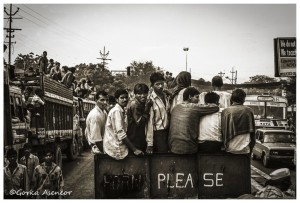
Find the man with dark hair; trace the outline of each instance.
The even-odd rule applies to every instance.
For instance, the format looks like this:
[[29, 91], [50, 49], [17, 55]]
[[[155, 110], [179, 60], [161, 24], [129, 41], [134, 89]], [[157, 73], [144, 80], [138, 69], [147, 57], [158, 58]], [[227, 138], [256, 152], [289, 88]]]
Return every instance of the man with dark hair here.
[[176, 105], [171, 113], [171, 117], [169, 137], [169, 144], [171, 151], [176, 154], [192, 154], [198, 152], [198, 145], [197, 140], [199, 133], [199, 121], [201, 116], [212, 113], [217, 112], [219, 109], [217, 105], [209, 105], [205, 106], [198, 104], [199, 100], [199, 92], [196, 88], [192, 87], [187, 87], [183, 93], [183, 103]]
[[52, 59], [49, 60], [49, 65], [47, 67], [46, 72], [47, 70], [46, 74], [49, 74], [51, 70], [54, 66], [54, 60]]
[[37, 198], [48, 199], [57, 199], [62, 198], [60, 194], [63, 190], [64, 182], [61, 168], [53, 162], [53, 152], [50, 148], [46, 148], [44, 154], [44, 160], [46, 161], [36, 167], [33, 174], [33, 191], [37, 191], [39, 195], [38, 196]]
[[44, 51], [42, 56], [40, 58], [38, 63], [39, 67], [39, 72], [42, 73], [46, 74], [47, 72], [48, 60], [47, 55], [47, 51]]
[[146, 152], [146, 146], [147, 148], [145, 129], [146, 131], [146, 126], [147, 122], [148, 122], [150, 109], [152, 105], [153, 104], [151, 100], [147, 100], [148, 93], [149, 91], [149, 87], [145, 84], [143, 83], [139, 83], [134, 86], [134, 92], [135, 96], [134, 99], [129, 102], [127, 110], [128, 124], [127, 136], [134, 146], [144, 152]]
[[248, 154], [250, 155], [255, 144], [255, 125], [253, 111], [250, 107], [244, 106], [243, 104], [245, 100], [246, 94], [242, 89], [235, 89], [232, 93], [231, 100], [232, 106], [227, 108], [222, 111], [221, 118], [222, 134], [224, 143], [225, 151], [236, 154]]
[[[221, 122], [221, 114], [222, 108], [220, 108], [219, 112], [214, 113], [212, 114], [206, 115], [200, 118], [199, 127], [199, 132], [198, 141], [199, 151], [204, 152], [213, 152], [220, 151], [223, 143], [222, 143]], [[220, 96], [217, 93], [213, 92], [208, 92], [205, 96], [205, 104], [208, 105], [214, 105], [218, 106], [219, 104], [219, 100]]]
[[52, 80], [60, 81], [62, 78], [62, 73], [60, 68], [60, 64], [59, 62], [55, 62], [55, 64], [51, 69], [49, 74], [50, 78], [54, 79]]
[[125, 109], [128, 103], [128, 92], [123, 89], [119, 89], [115, 92], [115, 96], [117, 103], [110, 111], [108, 114], [107, 121], [105, 127], [105, 131], [103, 143], [104, 150], [106, 154], [117, 160], [124, 159], [128, 154], [128, 147], [132, 151], [134, 155], [138, 156], [143, 155], [143, 152], [139, 149], [135, 147], [129, 139], [126, 133], [128, 124]]
[[9, 162], [9, 163], [4, 169], [4, 198], [7, 199], [19, 199], [23, 197], [16, 195], [17, 190], [18, 191], [28, 191], [28, 179], [27, 170], [26, 166], [17, 163], [18, 158], [17, 157], [17, 151], [11, 148], [7, 150], [6, 157]]
[[170, 116], [169, 114], [170, 110], [170, 106], [169, 99], [163, 91], [164, 84], [165, 80], [164, 75], [158, 72], [151, 73], [150, 79], [151, 85], [153, 89], [149, 97], [152, 100], [153, 104], [150, 110], [150, 116], [148, 120], [146, 136], [147, 146], [146, 153], [151, 154], [154, 152], [168, 152], [168, 138], [169, 128]]
[[39, 165], [39, 158], [31, 153], [32, 149], [31, 145], [27, 143], [23, 145], [24, 154], [25, 154], [20, 160], [20, 164], [26, 166], [28, 174], [28, 178], [30, 186], [30, 190], [32, 187], [32, 182], [34, 169]]
[[[223, 91], [222, 92], [223, 81], [222, 77], [218, 76], [214, 76], [212, 79], [212, 82], [213, 92], [217, 93], [220, 97], [219, 102], [219, 107], [223, 109], [229, 107], [230, 105], [230, 100], [231, 94], [229, 92]], [[207, 93], [208, 92], [202, 92], [199, 97], [200, 103], [201, 104], [205, 104], [204, 98]]]
[[75, 81], [75, 77], [74, 75], [76, 68], [74, 67], [70, 67], [69, 69], [68, 67], [68, 72], [64, 75], [61, 81], [61, 83], [65, 85], [69, 88], [72, 87], [73, 82]]
[[92, 151], [95, 153], [103, 153], [103, 140], [105, 129], [105, 125], [107, 118], [107, 114], [108, 96], [107, 92], [103, 91], [98, 91], [95, 96], [96, 104], [94, 108], [90, 111], [86, 119], [86, 124], [85, 135], [89, 143], [92, 147]]

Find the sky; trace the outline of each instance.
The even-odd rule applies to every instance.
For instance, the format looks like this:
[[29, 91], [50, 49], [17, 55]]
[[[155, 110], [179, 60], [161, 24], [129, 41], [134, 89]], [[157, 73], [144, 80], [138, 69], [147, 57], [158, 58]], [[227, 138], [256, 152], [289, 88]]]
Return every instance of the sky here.
[[[41, 3], [37, 4], [21, 3], [13, 4], [13, 11], [20, 7], [20, 11], [13, 17], [22, 18], [13, 20], [12, 28], [21, 28], [23, 30], [14, 32], [14, 42], [12, 49], [12, 63], [19, 53], [26, 54], [32, 52], [39, 55], [46, 50], [49, 58], [59, 61], [61, 65], [74, 66], [81, 63], [100, 63], [100, 51], [109, 51], [107, 67], [111, 70], [126, 70], [132, 61], [152, 61], [155, 66], [161, 67], [166, 71], [171, 71], [175, 77], [180, 71], [189, 70], [193, 79], [203, 78], [210, 81], [212, 77], [222, 72], [231, 79], [231, 70], [237, 71], [237, 83], [248, 81], [250, 77], [258, 74], [274, 77], [274, 56], [273, 39], [279, 37], [296, 37], [296, 4], [215, 4], [205, 4], [201, 3], [189, 4], [140, 4], [134, 3], [128, 4], [86, 3], [82, 0], [80, 4]], [[8, 28], [8, 20], [4, 19], [3, 26]], [[9, 13], [9, 4], [3, 4], [3, 5]], [[3, 31], [3, 40], [7, 41], [6, 33]], [[8, 50], [3, 55], [7, 61]], [[224, 79], [225, 83], [230, 83], [230, 79]], [[182, 49], [186, 47], [190, 49], [186, 52]]]

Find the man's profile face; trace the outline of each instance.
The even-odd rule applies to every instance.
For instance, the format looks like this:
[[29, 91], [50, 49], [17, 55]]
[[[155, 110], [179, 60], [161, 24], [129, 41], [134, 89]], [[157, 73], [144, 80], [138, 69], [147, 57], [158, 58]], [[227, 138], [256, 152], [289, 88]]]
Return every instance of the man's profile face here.
[[108, 104], [108, 96], [99, 95], [99, 97], [97, 101], [97, 103], [98, 107], [102, 110], [106, 109]]

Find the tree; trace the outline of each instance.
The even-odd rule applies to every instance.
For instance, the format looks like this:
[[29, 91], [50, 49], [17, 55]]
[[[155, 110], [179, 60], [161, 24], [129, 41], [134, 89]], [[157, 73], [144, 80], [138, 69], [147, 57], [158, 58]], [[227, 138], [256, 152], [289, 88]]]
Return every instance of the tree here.
[[264, 75], [257, 75], [250, 77], [250, 78], [248, 82], [244, 82], [247, 83], [269, 83], [278, 81], [274, 78]]
[[16, 57], [15, 62], [14, 64], [16, 69], [21, 70], [25, 70], [31, 67], [35, 68], [34, 69], [38, 67], [38, 63], [39, 55], [34, 55], [33, 51], [28, 54], [18, 54], [17, 59]]

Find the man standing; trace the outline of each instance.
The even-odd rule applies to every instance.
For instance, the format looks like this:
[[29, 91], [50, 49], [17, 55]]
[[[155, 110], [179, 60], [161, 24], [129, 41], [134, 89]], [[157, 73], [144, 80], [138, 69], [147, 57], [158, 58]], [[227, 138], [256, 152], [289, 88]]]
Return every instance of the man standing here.
[[33, 174], [33, 192], [37, 191], [39, 195], [38, 196], [37, 198], [48, 199], [57, 199], [61, 198], [60, 192], [64, 191], [63, 190], [64, 182], [61, 168], [53, 162], [53, 152], [50, 148], [45, 150], [44, 155], [44, 160], [46, 161], [36, 167]]
[[38, 157], [32, 154], [31, 153], [31, 146], [27, 143], [25, 144], [24, 144], [23, 148], [25, 155], [20, 160], [20, 164], [21, 164], [27, 167], [28, 177], [29, 182], [30, 186], [30, 190], [32, 187], [32, 181], [34, 169], [39, 165], [39, 161]]
[[221, 118], [222, 134], [224, 143], [225, 151], [236, 154], [248, 154], [250, 155], [255, 144], [255, 123], [254, 119], [253, 110], [249, 107], [243, 105], [246, 97], [246, 93], [241, 89], [235, 89], [232, 93], [231, 100], [232, 106], [227, 108], [222, 111]]
[[219, 109], [217, 105], [201, 106], [203, 105], [198, 104], [199, 100], [199, 92], [196, 88], [192, 87], [187, 87], [183, 93], [183, 103], [177, 104], [174, 108], [171, 113], [171, 117], [169, 137], [169, 144], [171, 151], [176, 154], [192, 154], [198, 152], [198, 145], [197, 140], [199, 132], [199, 121], [201, 116], [212, 113], [217, 112]]
[[149, 97], [153, 101], [153, 105], [150, 110], [150, 116], [148, 122], [146, 135], [147, 147], [146, 153], [151, 154], [154, 152], [168, 152], [168, 135], [169, 131], [170, 113], [170, 106], [169, 99], [163, 91], [164, 84], [165, 80], [164, 76], [160, 72], [156, 72], [151, 74], [150, 79], [151, 85], [153, 89]]
[[103, 153], [103, 140], [105, 129], [105, 125], [107, 118], [107, 114], [108, 96], [107, 92], [103, 91], [98, 91], [95, 97], [96, 101], [96, 105], [95, 106], [89, 113], [86, 120], [86, 125], [85, 134], [89, 143], [92, 147], [92, 151], [95, 153]]
[[40, 58], [38, 63], [39, 65], [39, 72], [45, 74], [47, 74], [48, 60], [47, 56], [47, 52], [45, 51], [44, 51], [42, 56]]
[[50, 71], [50, 76], [49, 74], [50, 78], [52, 78], [53, 80], [60, 81], [62, 78], [62, 73], [60, 68], [60, 64], [59, 62], [55, 62], [55, 66], [52, 67]]
[[26, 166], [17, 163], [17, 151], [13, 149], [8, 149], [7, 154], [6, 152], [6, 157], [9, 162], [9, 163], [4, 169], [4, 195], [5, 199], [17, 199], [24, 198], [24, 195], [23, 197], [16, 194], [17, 191], [28, 191], [28, 179], [27, 170]]

